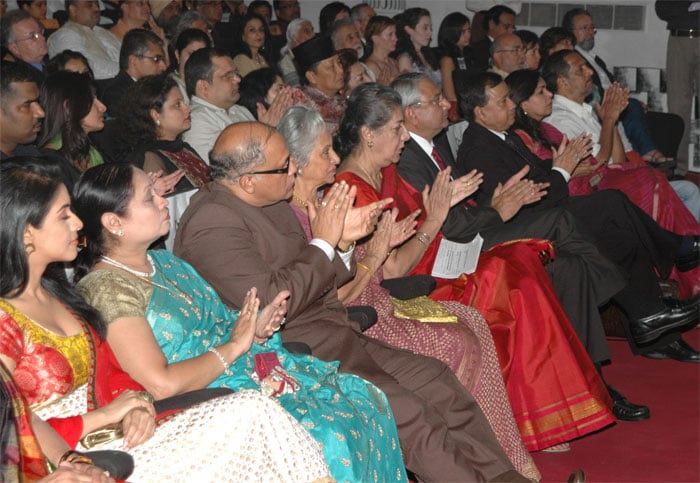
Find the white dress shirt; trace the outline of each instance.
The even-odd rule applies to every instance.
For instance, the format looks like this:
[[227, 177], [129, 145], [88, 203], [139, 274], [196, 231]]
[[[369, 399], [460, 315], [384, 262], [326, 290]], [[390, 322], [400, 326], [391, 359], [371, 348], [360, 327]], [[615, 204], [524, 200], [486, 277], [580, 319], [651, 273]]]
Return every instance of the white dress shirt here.
[[87, 58], [97, 80], [109, 79], [115, 77], [119, 71], [119, 54], [121, 43], [114, 35], [102, 27], [96, 26], [92, 28], [70, 21], [69, 21], [48, 38], [48, 48], [49, 56], [53, 57], [67, 49], [82, 53]]
[[216, 106], [194, 95], [190, 100], [191, 120], [191, 128], [183, 134], [183, 138], [199, 155], [209, 165], [209, 154], [222, 130], [228, 126], [237, 122], [256, 121], [253, 115], [244, 107], [237, 105], [233, 106], [227, 110]]

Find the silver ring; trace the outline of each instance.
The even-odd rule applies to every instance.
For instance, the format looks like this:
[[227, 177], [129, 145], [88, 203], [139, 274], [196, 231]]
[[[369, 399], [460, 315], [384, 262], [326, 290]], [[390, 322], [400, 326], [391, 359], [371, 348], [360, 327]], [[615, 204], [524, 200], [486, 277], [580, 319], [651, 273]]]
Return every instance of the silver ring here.
[[326, 205], [328, 204], [327, 201], [323, 200], [325, 201], [321, 201], [321, 203], [320, 203], [322, 207], [328, 206]]
[[280, 326], [285, 324], [286, 322], [286, 316], [285, 318], [284, 316], [280, 322]]

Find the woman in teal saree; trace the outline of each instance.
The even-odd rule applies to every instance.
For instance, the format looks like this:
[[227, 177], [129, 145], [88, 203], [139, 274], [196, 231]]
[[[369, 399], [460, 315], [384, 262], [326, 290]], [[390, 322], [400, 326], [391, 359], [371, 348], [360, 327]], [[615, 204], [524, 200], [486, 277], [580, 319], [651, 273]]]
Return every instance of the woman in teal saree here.
[[201, 278], [191, 266], [166, 251], [147, 251], [148, 246], [168, 231], [167, 201], [155, 194], [149, 177], [137, 168], [121, 165], [104, 165], [87, 171], [76, 188], [74, 205], [83, 222], [88, 245], [80, 254], [76, 272], [80, 289], [91, 304], [100, 310], [108, 323], [107, 339], [124, 370], [158, 399], [194, 389], [225, 386], [234, 389], [257, 389], [274, 398], [321, 443], [333, 477], [338, 481], [402, 481], [406, 479], [393, 415], [384, 394], [372, 384], [356, 376], [337, 372], [338, 362], [322, 362], [311, 356], [292, 354], [283, 348], [278, 334], [289, 294], [283, 291], [271, 304], [260, 311], [255, 289], [251, 289], [240, 313], [227, 308], [210, 285]]

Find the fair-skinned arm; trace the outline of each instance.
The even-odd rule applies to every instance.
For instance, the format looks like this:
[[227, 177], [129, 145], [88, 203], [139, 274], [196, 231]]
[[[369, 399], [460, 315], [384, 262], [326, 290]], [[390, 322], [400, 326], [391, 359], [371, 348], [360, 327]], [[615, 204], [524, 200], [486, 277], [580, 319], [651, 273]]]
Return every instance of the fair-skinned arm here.
[[365, 268], [358, 266], [354, 278], [338, 289], [338, 296], [343, 304], [355, 301], [370, 282], [374, 273], [382, 266], [390, 250], [395, 247], [400, 245], [415, 234], [419, 210], [413, 213], [402, 220], [396, 221], [399, 213], [398, 208], [394, 209], [383, 213], [375, 230], [370, 239], [366, 244], [366, 252], [364, 258], [358, 261], [358, 264], [362, 264]]
[[[214, 353], [207, 352], [197, 357], [176, 363], [169, 363], [155, 339], [150, 325], [144, 317], [122, 317], [111, 322], [108, 327], [107, 339], [123, 370], [148, 390], [156, 400], [205, 387], [220, 376], [224, 371], [223, 364]], [[278, 309], [289, 295], [288, 291], [280, 292], [258, 317], [259, 301], [256, 288], [252, 288], [247, 293], [238, 319], [232, 330], [230, 340], [216, 348], [229, 364], [248, 352], [256, 336], [264, 337], [271, 317], [277, 318], [279, 314]], [[279, 324], [280, 318], [274, 324]]]
[[618, 83], [615, 83], [605, 91], [601, 104], [595, 103], [594, 107], [601, 121], [601, 131], [599, 141], [600, 149], [594, 156], [602, 162], [607, 163], [612, 156], [613, 163], [620, 164], [627, 161], [624, 155], [624, 149], [617, 133], [617, 124], [620, 115], [627, 106], [629, 100], [628, 96], [629, 92], [627, 89], [622, 89]]

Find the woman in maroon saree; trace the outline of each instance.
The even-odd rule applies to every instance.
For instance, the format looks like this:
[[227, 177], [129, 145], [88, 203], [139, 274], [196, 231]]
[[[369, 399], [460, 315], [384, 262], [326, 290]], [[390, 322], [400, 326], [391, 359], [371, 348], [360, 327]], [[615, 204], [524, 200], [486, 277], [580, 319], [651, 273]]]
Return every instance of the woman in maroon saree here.
[[[502, 372], [518, 426], [526, 447], [533, 451], [555, 446], [604, 427], [614, 421], [610, 411], [611, 403], [605, 387], [558, 301], [541, 259], [552, 256], [551, 244], [540, 239], [499, 245], [480, 255], [477, 271], [454, 280], [438, 280], [438, 287], [430, 296], [436, 300], [456, 300], [479, 309], [487, 320], [496, 345]], [[335, 143], [343, 160], [336, 181], [342, 180], [357, 187], [356, 205], [361, 206], [382, 198], [393, 197], [400, 219], [420, 209], [417, 234], [393, 251], [394, 260], [406, 259], [402, 251], [413, 250], [420, 245], [424, 247], [414, 263], [392, 276], [412, 274], [430, 274], [442, 235], [440, 231], [429, 230], [427, 237], [419, 235], [435, 222], [435, 216], [442, 217], [441, 225], [452, 201], [449, 194], [441, 206], [431, 200], [427, 192], [419, 193], [399, 176], [395, 166], [407, 136], [403, 123], [401, 99], [394, 91], [375, 84], [357, 87], [351, 98]], [[438, 178], [431, 190], [441, 190], [449, 180], [449, 172], [445, 171]], [[470, 176], [478, 186], [480, 175], [470, 172]], [[411, 243], [418, 235], [423, 239]]]

